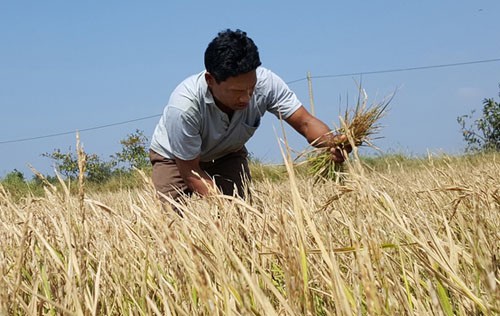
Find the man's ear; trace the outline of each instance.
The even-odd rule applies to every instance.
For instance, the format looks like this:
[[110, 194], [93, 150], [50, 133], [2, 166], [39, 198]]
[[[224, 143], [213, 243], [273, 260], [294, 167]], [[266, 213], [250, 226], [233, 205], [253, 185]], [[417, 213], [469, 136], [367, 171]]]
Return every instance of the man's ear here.
[[209, 87], [210, 86], [211, 86], [215, 84], [215, 82], [216, 82], [214, 77], [208, 72], [206, 72], [205, 75], [205, 79]]

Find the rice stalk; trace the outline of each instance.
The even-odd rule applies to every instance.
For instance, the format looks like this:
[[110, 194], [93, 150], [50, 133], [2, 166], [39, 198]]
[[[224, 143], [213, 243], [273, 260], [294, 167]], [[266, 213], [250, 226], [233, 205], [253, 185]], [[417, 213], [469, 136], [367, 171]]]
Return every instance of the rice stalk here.
[[[500, 311], [498, 284], [498, 233], [500, 229], [500, 186], [496, 176], [500, 171], [498, 154], [418, 160], [418, 165], [390, 165], [382, 170], [358, 175], [355, 170], [350, 170], [349, 188], [330, 184], [311, 187], [312, 180], [295, 176], [292, 189], [290, 181], [252, 183], [252, 203], [232, 197], [212, 196], [206, 199], [188, 199], [183, 206], [184, 218], [160, 207], [150, 186], [116, 192], [86, 191], [87, 242], [82, 244], [82, 224], [77, 191], [66, 198], [62, 189], [37, 199], [27, 198], [16, 202], [0, 188], [0, 315], [191, 315], [267, 315], [273, 313], [281, 315], [498, 315]], [[83, 280], [81, 268], [86, 269], [87, 278]], [[303, 281], [307, 272], [307, 286]]]

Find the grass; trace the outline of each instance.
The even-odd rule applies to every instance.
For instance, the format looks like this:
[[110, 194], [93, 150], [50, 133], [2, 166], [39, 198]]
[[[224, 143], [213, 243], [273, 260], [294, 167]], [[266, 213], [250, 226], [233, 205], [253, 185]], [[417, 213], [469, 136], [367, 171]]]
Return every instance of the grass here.
[[[289, 166], [285, 177], [267, 181], [264, 173], [252, 186], [252, 202], [217, 195], [206, 199], [191, 199], [179, 206], [185, 213], [183, 220], [172, 212], [164, 211], [155, 197], [147, 175], [140, 187], [114, 192], [87, 189], [82, 193], [48, 186], [43, 197], [27, 197], [16, 201], [0, 186], [0, 315], [121, 315], [125, 314], [152, 315], [481, 315], [494, 315], [500, 312], [499, 279], [500, 184], [496, 175], [500, 174], [499, 153], [485, 155], [455, 157], [439, 156], [408, 162], [400, 157], [375, 164], [360, 160], [348, 162], [348, 176], [342, 185], [330, 180], [317, 184], [304, 172], [297, 172]], [[79, 203], [83, 193], [83, 207]]]

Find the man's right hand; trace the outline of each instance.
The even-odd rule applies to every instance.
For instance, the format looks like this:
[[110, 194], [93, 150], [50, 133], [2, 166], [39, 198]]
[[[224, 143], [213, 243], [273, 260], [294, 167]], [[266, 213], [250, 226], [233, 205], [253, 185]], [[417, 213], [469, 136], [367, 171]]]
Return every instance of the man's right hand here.
[[209, 194], [211, 192], [217, 192], [217, 188], [213, 180], [200, 166], [200, 161], [199, 157], [192, 160], [183, 160], [176, 157], [175, 161], [181, 176], [186, 184], [192, 191], [204, 196]]
[[343, 134], [336, 134], [338, 135], [333, 135], [333, 140], [334, 146], [330, 146], [330, 151], [333, 157], [333, 160], [337, 163], [343, 163], [347, 157], [346, 158], [346, 153], [347, 155], [352, 151], [352, 147], [349, 142], [347, 136]]

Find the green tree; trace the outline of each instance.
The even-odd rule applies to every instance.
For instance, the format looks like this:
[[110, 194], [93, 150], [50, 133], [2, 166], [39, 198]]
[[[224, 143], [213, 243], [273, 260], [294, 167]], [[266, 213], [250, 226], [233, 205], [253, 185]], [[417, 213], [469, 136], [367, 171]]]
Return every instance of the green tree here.
[[56, 149], [51, 153], [45, 153], [41, 155], [53, 160], [55, 167], [61, 174], [67, 178], [73, 179], [77, 177], [79, 172], [78, 165], [78, 161], [75, 153], [71, 152], [71, 148], [70, 147], [68, 153], [63, 153], [60, 149]]
[[142, 169], [149, 166], [149, 157], [148, 153], [147, 148], [149, 142], [143, 131], [137, 129], [134, 133], [130, 134], [124, 139], [120, 141], [122, 147], [122, 151], [112, 156], [117, 162], [124, 164], [129, 167], [134, 167], [140, 169]]
[[[500, 151], [500, 103], [495, 101], [493, 98], [487, 98], [483, 100], [482, 116], [474, 120], [474, 110], [471, 114], [458, 117], [457, 120], [461, 127], [462, 134], [464, 139], [467, 144], [466, 151], [482, 151], [493, 150]], [[471, 125], [467, 125], [470, 120], [474, 121]]]
[[[121, 152], [111, 155], [111, 160], [107, 161], [102, 160], [97, 154], [86, 154], [86, 169], [85, 174], [89, 182], [100, 183], [105, 182], [115, 175], [115, 172], [120, 173], [132, 167], [143, 169], [149, 165], [147, 146], [149, 142], [143, 131], [137, 129], [134, 133], [130, 134], [124, 139], [120, 141], [122, 148]], [[45, 153], [41, 155], [53, 160], [56, 168], [65, 178], [76, 179], [79, 173], [78, 160], [77, 154], [69, 148], [69, 152], [62, 152], [59, 148], [50, 153]], [[123, 164], [127, 167], [122, 169], [117, 169], [118, 164]]]
[[[76, 153], [72, 152], [70, 147], [70, 152], [64, 153], [59, 149], [55, 149], [52, 153], [45, 153], [41, 155], [51, 159], [54, 161], [56, 169], [64, 176], [71, 179], [76, 179], [79, 173], [78, 160]], [[85, 174], [88, 180], [92, 182], [101, 182], [107, 180], [112, 175], [113, 169], [116, 165], [116, 163], [112, 161], [103, 161], [97, 154], [91, 154], [86, 156], [86, 170]]]

